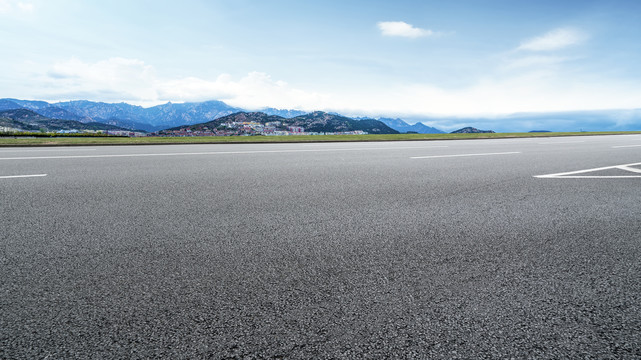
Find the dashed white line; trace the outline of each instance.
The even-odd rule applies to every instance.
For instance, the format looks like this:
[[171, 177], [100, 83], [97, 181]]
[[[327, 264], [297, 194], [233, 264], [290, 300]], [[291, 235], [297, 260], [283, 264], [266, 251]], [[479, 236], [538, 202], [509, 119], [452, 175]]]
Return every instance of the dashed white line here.
[[521, 152], [501, 152], [499, 153], [482, 153], [462, 154], [442, 155], [420, 156], [410, 157], [410, 159], [420, 159], [439, 158], [460, 157], [481, 156], [503, 155], [516, 154], [521, 154]]
[[32, 175], [18, 175], [4, 176], [0, 176], [0, 179], [4, 179], [19, 178], [39, 177], [43, 177], [48, 175], [46, 174], [34, 174]]
[[[353, 150], [372, 150], [370, 149], [379, 150], [384, 150], [391, 149], [389, 150], [397, 149], [401, 150], [406, 149], [420, 149], [443, 148], [450, 147], [446, 145], [431, 145], [429, 146], [408, 146], [386, 147], [371, 147], [353, 148]], [[307, 147], [312, 147], [327, 146], [327, 143], [315, 143], [313, 144], [301, 144], [302, 146]], [[316, 150], [347, 150], [343, 148], [328, 148], [326, 149], [306, 149], [303, 151]]]
[[544, 145], [562, 144], [572, 144], [579, 143], [583, 143], [586, 141], [569, 141], [567, 142], [540, 142], [537, 144]]
[[614, 146], [611, 148], [624, 148], [637, 147], [641, 147], [641, 144], [637, 145], [628, 145]]

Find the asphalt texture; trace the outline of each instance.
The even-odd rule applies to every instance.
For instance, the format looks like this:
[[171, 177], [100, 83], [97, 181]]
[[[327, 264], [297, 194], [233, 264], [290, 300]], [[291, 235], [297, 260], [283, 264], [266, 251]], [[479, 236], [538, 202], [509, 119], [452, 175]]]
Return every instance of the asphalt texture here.
[[586, 178], [534, 177], [641, 162], [641, 135], [483, 140], [366, 143], [201, 145], [34, 148], [0, 148], [0, 359], [247, 358], [395, 358], [465, 359], [530, 358], [641, 359], [641, 165], [579, 173]]

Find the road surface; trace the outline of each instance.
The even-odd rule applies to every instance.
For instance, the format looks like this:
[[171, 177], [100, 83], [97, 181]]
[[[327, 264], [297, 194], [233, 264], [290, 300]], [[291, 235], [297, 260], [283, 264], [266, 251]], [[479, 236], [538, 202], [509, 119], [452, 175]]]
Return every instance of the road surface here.
[[350, 358], [641, 358], [641, 135], [481, 140], [360, 143], [203, 145], [29, 148], [0, 148], [0, 358]]

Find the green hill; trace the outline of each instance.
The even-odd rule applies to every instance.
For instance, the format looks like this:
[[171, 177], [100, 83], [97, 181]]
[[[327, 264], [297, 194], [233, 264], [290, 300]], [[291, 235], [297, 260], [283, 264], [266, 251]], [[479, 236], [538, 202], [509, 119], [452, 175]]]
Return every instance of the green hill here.
[[185, 126], [174, 127], [166, 131], [176, 131], [182, 129], [192, 131], [206, 131], [216, 129], [226, 124], [237, 123], [256, 123], [263, 124], [272, 123], [279, 130], [285, 130], [289, 127], [302, 127], [306, 132], [331, 133], [338, 132], [363, 131], [372, 134], [398, 134], [399, 132], [391, 128], [380, 121], [371, 119], [357, 120], [352, 119], [342, 116], [318, 111], [290, 118], [286, 118], [275, 115], [270, 115], [260, 112], [240, 112], [225, 116], [209, 122]]

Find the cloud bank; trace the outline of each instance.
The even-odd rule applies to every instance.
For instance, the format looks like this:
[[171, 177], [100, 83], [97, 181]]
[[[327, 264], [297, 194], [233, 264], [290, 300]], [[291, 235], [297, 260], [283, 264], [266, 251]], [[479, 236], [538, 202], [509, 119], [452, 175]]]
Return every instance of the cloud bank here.
[[637, 109], [641, 103], [641, 94], [636, 83], [613, 79], [605, 80], [598, 78], [576, 78], [565, 71], [567, 58], [561, 57], [527, 55], [523, 57], [512, 58], [506, 63], [465, 86], [445, 88], [431, 84], [419, 83], [380, 84], [356, 91], [338, 88], [323, 93], [307, 88], [294, 86], [263, 72], [254, 71], [240, 77], [222, 74], [212, 79], [198, 77], [168, 78], [159, 75], [154, 67], [139, 59], [113, 58], [91, 63], [75, 58], [53, 64], [43, 77], [42, 83], [34, 85], [33, 89], [45, 89], [41, 93], [31, 95], [44, 100], [63, 100], [84, 99], [117, 102], [123, 101], [145, 106], [155, 105], [169, 101], [178, 102], [221, 100], [231, 105], [248, 109], [271, 107], [309, 111], [316, 110], [335, 111], [350, 115], [383, 116], [489, 116], [522, 112], [622, 109]]
[[214, 99], [224, 101], [232, 105], [252, 109], [256, 109], [268, 106], [285, 108], [314, 109], [326, 103], [326, 96], [318, 93], [301, 90], [291, 86], [285, 82], [274, 80], [267, 74], [260, 72], [252, 72], [239, 79], [234, 79], [230, 74], [222, 74], [212, 80], [195, 77], [188, 77], [176, 79], [168, 79], [158, 76], [155, 68], [141, 60], [116, 57], [94, 63], [88, 63], [76, 58], [72, 58], [66, 61], [55, 63], [47, 73], [45, 79], [47, 92], [40, 97], [52, 100], [67, 100], [83, 98], [107, 101], [125, 101], [141, 105], [153, 105], [169, 101], [177, 102], [201, 101]]

